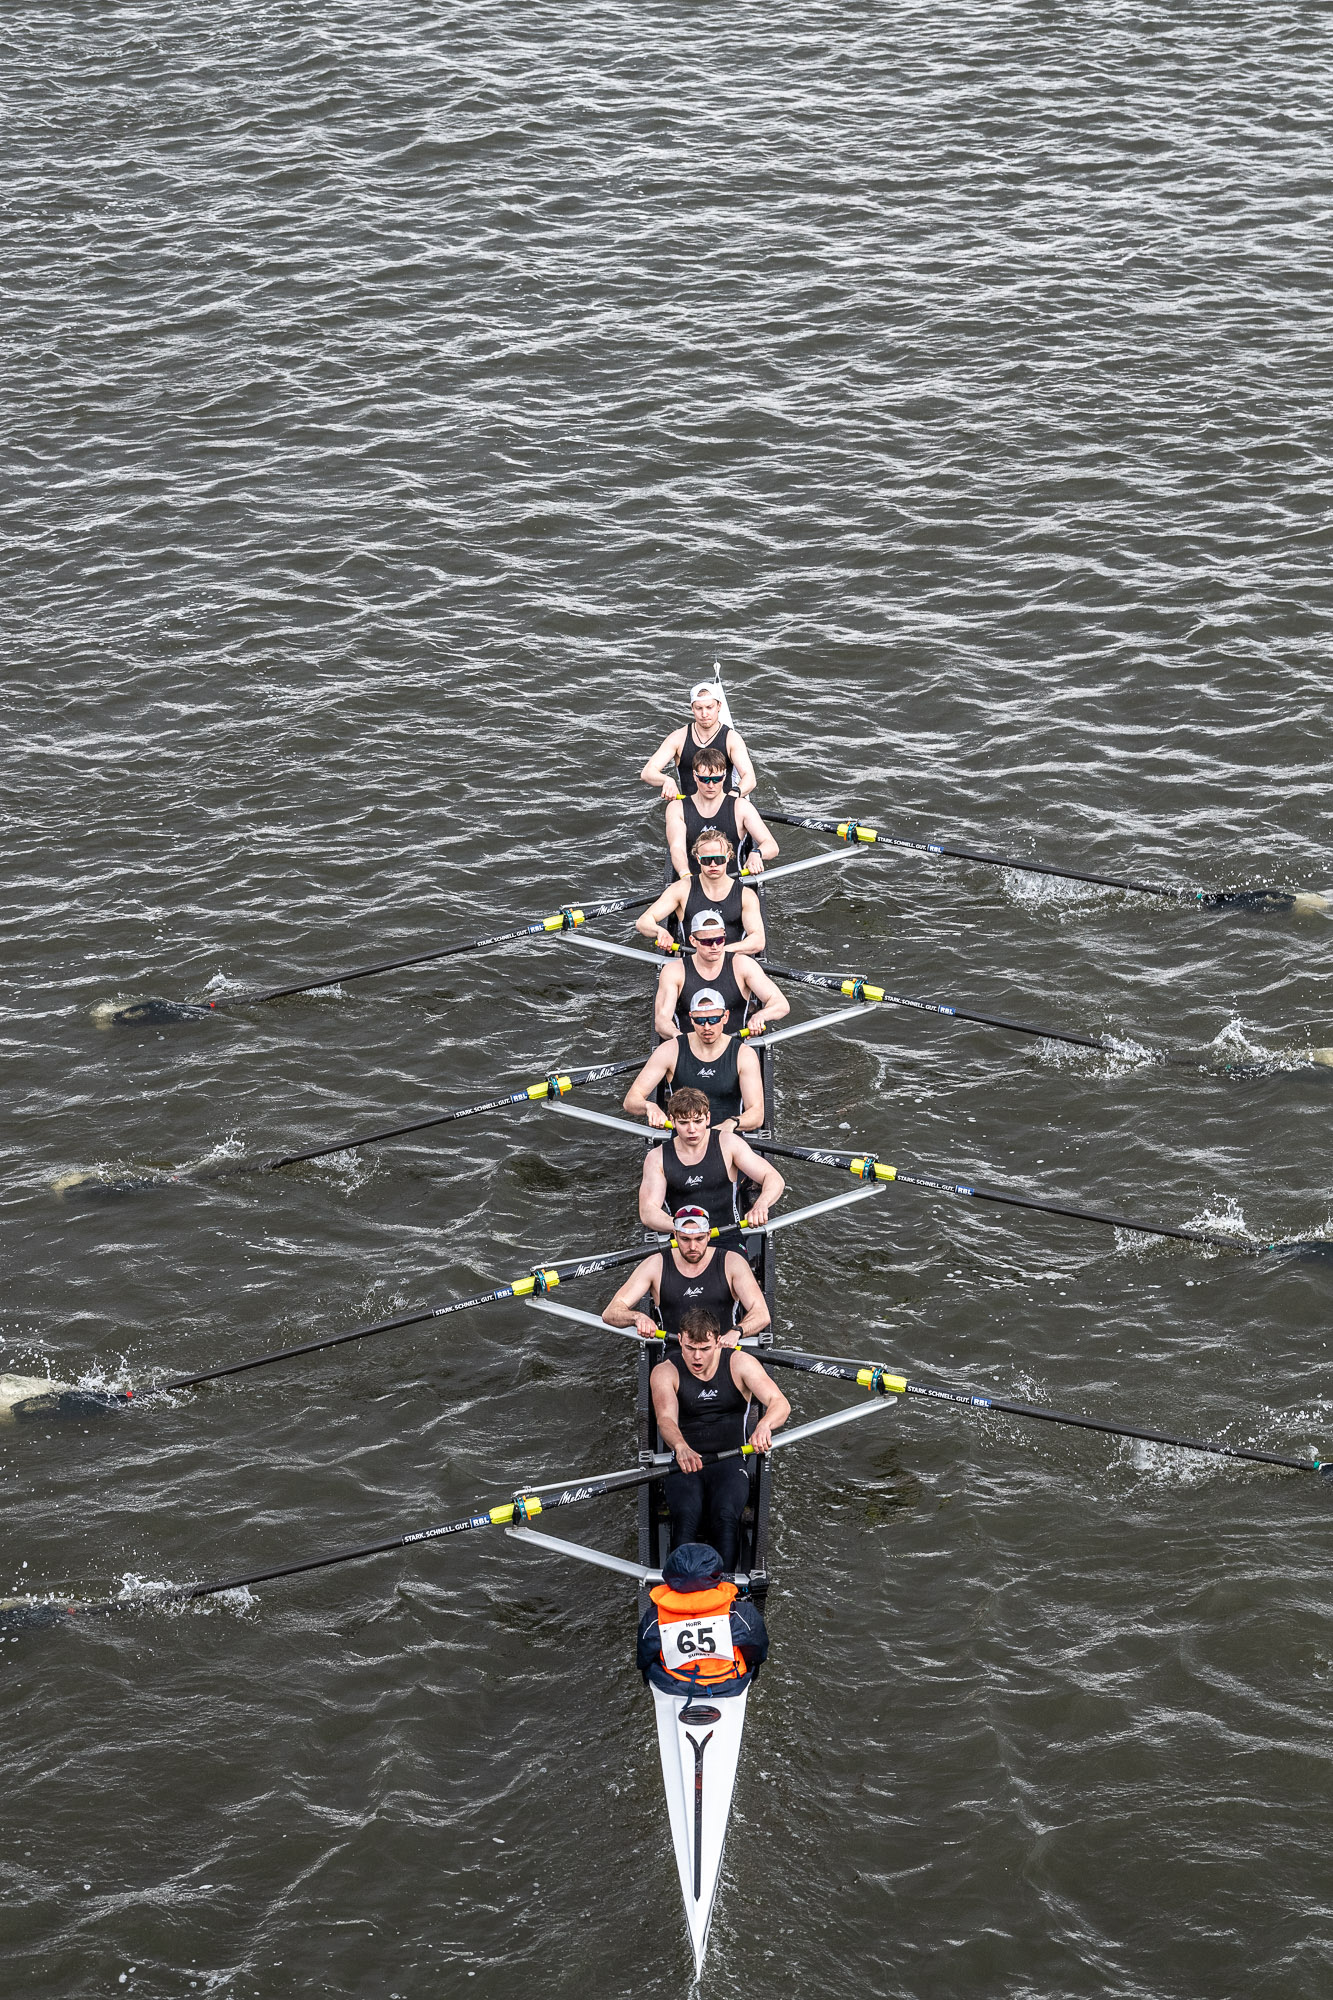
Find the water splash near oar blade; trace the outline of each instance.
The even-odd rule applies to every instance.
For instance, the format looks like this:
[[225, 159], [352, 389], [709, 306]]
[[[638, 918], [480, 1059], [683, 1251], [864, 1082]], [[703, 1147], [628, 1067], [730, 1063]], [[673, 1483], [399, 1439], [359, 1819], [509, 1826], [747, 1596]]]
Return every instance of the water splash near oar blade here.
[[50, 1182], [51, 1192], [63, 1200], [99, 1200], [131, 1193], [155, 1190], [175, 1183], [180, 1177], [175, 1174], [163, 1172], [113, 1176], [102, 1170], [73, 1170], [56, 1177]]

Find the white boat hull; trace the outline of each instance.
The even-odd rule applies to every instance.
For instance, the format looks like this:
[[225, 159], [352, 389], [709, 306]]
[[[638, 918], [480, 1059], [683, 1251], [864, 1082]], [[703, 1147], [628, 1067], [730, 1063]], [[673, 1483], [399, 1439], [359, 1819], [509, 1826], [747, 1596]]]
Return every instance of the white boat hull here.
[[663, 1778], [687, 1924], [694, 1954], [696, 1977], [702, 1968], [721, 1867], [749, 1691], [711, 1702], [706, 1693], [694, 1698], [693, 1706], [715, 1710], [718, 1719], [699, 1722], [679, 1719], [689, 1704], [684, 1696], [670, 1695], [653, 1686]]

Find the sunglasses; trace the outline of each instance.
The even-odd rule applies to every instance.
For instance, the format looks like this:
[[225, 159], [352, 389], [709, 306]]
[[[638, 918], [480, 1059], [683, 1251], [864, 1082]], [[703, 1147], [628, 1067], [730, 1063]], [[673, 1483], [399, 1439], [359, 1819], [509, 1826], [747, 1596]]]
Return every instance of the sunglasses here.
[[700, 854], [698, 858], [701, 867], [726, 867], [728, 858], [725, 854], [710, 854], [706, 855]]
[[723, 1014], [712, 1012], [706, 1013], [692, 1012], [690, 1018], [695, 1025], [715, 1025], [721, 1022], [724, 1018]]
[[707, 786], [724, 783], [725, 772], [707, 772], [699, 771], [696, 766], [695, 776], [697, 784], [701, 786]]

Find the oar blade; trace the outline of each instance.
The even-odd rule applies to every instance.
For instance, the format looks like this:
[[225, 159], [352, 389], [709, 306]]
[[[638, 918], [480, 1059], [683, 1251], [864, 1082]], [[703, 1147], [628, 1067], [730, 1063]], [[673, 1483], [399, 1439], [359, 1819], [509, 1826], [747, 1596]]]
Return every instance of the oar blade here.
[[189, 1002], [150, 998], [141, 1001], [124, 1003], [102, 1002], [93, 1009], [93, 1021], [101, 1028], [132, 1026], [157, 1026], [212, 1018], [216, 1010]]

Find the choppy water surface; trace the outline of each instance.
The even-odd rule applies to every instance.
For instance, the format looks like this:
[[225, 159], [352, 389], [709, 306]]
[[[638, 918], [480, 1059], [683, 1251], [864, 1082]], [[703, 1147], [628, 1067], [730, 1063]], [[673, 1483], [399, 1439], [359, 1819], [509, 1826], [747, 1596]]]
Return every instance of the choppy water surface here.
[[[49, 1181], [307, 1146], [645, 1045], [643, 981], [556, 940], [188, 1026], [99, 1030], [101, 1000], [204, 994], [476, 935], [655, 877], [661, 811], [634, 775], [711, 659], [723, 661], [773, 809], [854, 812], [907, 832], [1184, 883], [1328, 886], [1329, 24], [1315, 9], [481, 6], [11, 7], [4, 21], [5, 1153], [0, 1371], [142, 1383], [480, 1288], [547, 1258], [633, 1238], [635, 1149], [526, 1110], [265, 1180], [62, 1203]], [[1174, 1996], [1327, 1992], [1332, 1496], [1325, 1485], [947, 1409], [901, 1407], [782, 1464], [774, 1534], [773, 1661], [756, 1694], [707, 1986], [716, 1994]], [[648, 1707], [630, 1664], [631, 1593], [482, 1535], [177, 1615], [148, 1610], [5, 1643], [4, 1986], [23, 1995], [681, 1994], [689, 1976]], [[1268, 1237], [1327, 1233], [1330, 1091], [1329, 919], [1194, 910], [902, 855], [876, 854], [772, 892], [771, 938], [791, 964], [858, 968], [901, 990], [1125, 1039], [1124, 1057], [1079, 1054], [903, 1012], [793, 1046], [782, 1065], [783, 1130], [947, 1173]], [[90, 1595], [258, 1567], [463, 1513], [526, 1482], [628, 1461], [631, 1355], [505, 1304], [86, 1426], [5, 1429], [3, 1587]], [[794, 1341], [1037, 1400], [1298, 1453], [1333, 1450], [1327, 1335], [1333, 1268], [1198, 1252], [903, 1189], [782, 1240], [781, 1330]], [[1274, 1067], [1247, 1082], [1136, 1059], [1143, 1041]], [[633, 1545], [627, 1501], [564, 1522], [615, 1550]], [[791, 1201], [837, 1191], [820, 1168], [793, 1168]], [[798, 1414], [832, 1408], [839, 1391], [804, 1384]]]

